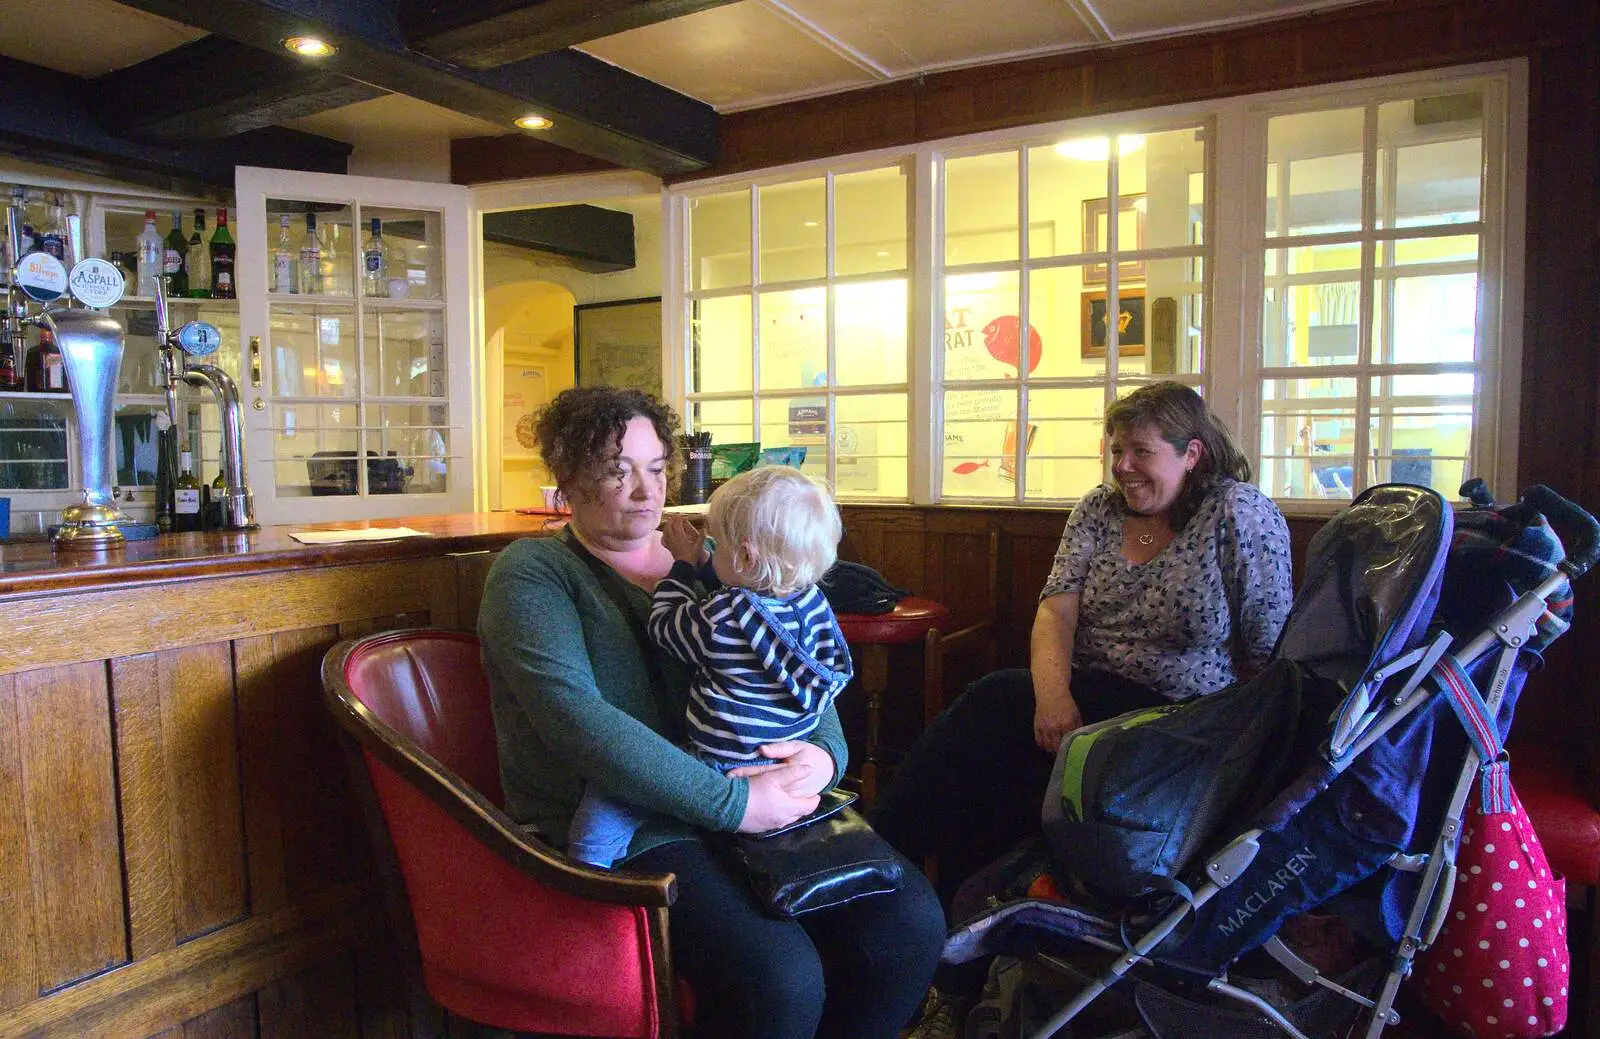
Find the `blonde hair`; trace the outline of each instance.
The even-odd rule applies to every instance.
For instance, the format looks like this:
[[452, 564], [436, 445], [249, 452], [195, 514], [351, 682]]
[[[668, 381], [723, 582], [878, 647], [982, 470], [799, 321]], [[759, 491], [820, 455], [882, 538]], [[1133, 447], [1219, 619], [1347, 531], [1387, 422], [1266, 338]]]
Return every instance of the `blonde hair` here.
[[731, 478], [710, 496], [707, 527], [717, 542], [733, 548], [740, 561], [739, 572], [749, 578], [752, 589], [782, 599], [815, 584], [835, 562], [843, 527], [838, 510], [826, 488], [794, 467], [766, 465]]

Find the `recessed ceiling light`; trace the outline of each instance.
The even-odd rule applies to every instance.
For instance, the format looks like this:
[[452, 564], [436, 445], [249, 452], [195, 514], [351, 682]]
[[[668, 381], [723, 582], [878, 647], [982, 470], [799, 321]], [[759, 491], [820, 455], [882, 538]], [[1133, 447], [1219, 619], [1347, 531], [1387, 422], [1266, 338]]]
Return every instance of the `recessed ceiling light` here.
[[536, 113], [530, 113], [515, 120], [515, 125], [523, 129], [535, 131], [550, 129], [554, 124], [550, 118]]
[[282, 44], [285, 48], [298, 55], [311, 58], [327, 57], [336, 53], [337, 48], [323, 40], [319, 38], [310, 36], [294, 36], [284, 40]]

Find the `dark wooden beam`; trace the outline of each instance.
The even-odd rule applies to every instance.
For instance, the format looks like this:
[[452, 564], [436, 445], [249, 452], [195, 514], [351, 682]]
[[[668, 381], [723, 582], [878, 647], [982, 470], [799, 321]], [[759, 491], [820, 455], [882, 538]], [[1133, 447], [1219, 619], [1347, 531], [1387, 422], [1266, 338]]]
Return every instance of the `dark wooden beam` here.
[[718, 116], [709, 106], [574, 50], [562, 50], [485, 70], [466, 69], [410, 50], [399, 25], [394, 0], [213, 0], [197, 5], [188, 0], [126, 0], [128, 5], [270, 51], [286, 37], [310, 33], [337, 45], [336, 55], [316, 61], [321, 70], [409, 96], [510, 128], [517, 117], [534, 110], [555, 120], [555, 127], [538, 135], [542, 140], [610, 162], [662, 175], [687, 173], [703, 168], [716, 157]]
[[175, 145], [133, 141], [100, 124], [93, 103], [94, 88], [88, 81], [0, 56], [0, 95], [8, 99], [0, 108], [0, 153], [43, 164], [175, 192], [222, 197], [232, 194], [236, 165], [255, 165], [313, 172], [345, 173], [351, 146], [328, 138], [276, 127], [257, 130], [219, 141], [185, 142]]
[[400, 25], [412, 47], [441, 59], [472, 68], [490, 68], [726, 4], [734, 0], [400, 0]]
[[616, 165], [533, 139], [527, 135], [511, 135], [454, 139], [450, 143], [451, 179], [453, 183], [467, 185], [489, 182], [581, 173], [619, 170]]
[[179, 142], [228, 137], [387, 94], [380, 88], [315, 69], [283, 52], [270, 52], [213, 34], [129, 67], [93, 79], [91, 89], [101, 123], [132, 139]]

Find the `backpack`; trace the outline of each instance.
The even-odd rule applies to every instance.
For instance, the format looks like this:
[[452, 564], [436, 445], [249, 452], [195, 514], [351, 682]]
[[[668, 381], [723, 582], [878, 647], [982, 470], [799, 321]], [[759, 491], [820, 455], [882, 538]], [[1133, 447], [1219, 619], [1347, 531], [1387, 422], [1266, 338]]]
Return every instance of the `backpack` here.
[[839, 560], [818, 580], [818, 585], [836, 613], [869, 614], [880, 614], [892, 612], [899, 601], [909, 595], [909, 591], [891, 586], [876, 570], [862, 564]]
[[1282, 772], [1292, 759], [1301, 708], [1304, 672], [1291, 662], [1279, 660], [1251, 680], [1187, 701], [1137, 710], [1073, 731], [1062, 742], [1046, 793], [1041, 817], [1045, 836], [1067, 874], [1093, 892], [1117, 900], [1129, 899], [1173, 878], [1209, 843], [1224, 820], [1261, 806], [1242, 804], [1248, 793], [1263, 801], [1278, 791]]

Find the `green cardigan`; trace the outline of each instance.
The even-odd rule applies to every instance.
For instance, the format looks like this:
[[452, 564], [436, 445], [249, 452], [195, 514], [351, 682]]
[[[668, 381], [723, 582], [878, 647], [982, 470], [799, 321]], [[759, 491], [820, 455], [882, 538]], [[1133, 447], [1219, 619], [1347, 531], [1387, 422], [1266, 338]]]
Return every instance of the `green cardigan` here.
[[[490, 569], [479, 615], [483, 662], [490, 682], [502, 783], [510, 816], [561, 846], [586, 780], [595, 780], [608, 795], [653, 813], [632, 839], [629, 856], [670, 841], [692, 837], [695, 828], [734, 831], [745, 813], [749, 782], [724, 776], [682, 749], [690, 668], [656, 651], [664, 688], [652, 688], [650, 670], [630, 626], [588, 567], [555, 537], [521, 539], [503, 551]], [[835, 783], [842, 774], [847, 752], [837, 713], [830, 707], [809, 740], [828, 752], [835, 763]], [[642, 625], [649, 616], [650, 596], [629, 584], [630, 604]]]

